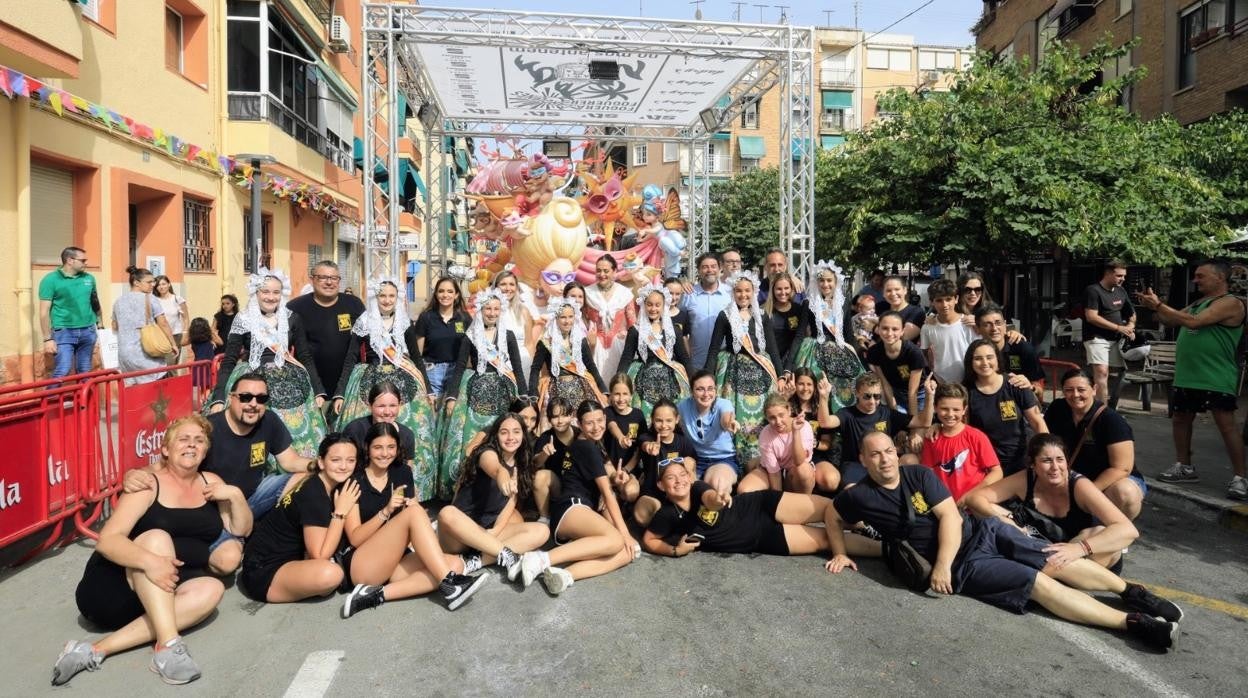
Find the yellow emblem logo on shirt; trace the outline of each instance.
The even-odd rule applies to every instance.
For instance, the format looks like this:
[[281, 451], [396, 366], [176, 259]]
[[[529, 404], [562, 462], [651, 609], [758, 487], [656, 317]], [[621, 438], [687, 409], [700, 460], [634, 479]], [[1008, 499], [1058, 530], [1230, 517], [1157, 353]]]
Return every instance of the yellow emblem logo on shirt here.
[[794, 316], [787, 318], [788, 328], [794, 330], [798, 327], [798, 317]]
[[704, 506], [699, 508], [697, 515], [699, 519], [708, 526], [715, 526], [720, 515], [720, 511], [711, 510]]
[[266, 459], [267, 450], [265, 441], [262, 441], [251, 444], [249, 463], [249, 467], [255, 468], [261, 466], [265, 463]]
[[630, 423], [628, 431], [628, 438], [633, 439], [637, 437], [639, 429], [639, 425], [635, 423]]
[[880, 432], [887, 432], [887, 421], [880, 421], [875, 423], [875, 431]]
[[897, 367], [898, 375], [904, 380], [908, 380], [911, 371], [909, 366], [901, 365]]
[[911, 497], [911, 502], [917, 515], [923, 515], [929, 512], [930, 508], [926, 502], [921, 492], [915, 492]]
[[1012, 400], [1006, 400], [999, 403], [1000, 417], [1003, 420], [1016, 420], [1018, 417], [1018, 412], [1016, 403]]
[[463, 321], [456, 321], [454, 326], [456, 333], [465, 333], [464, 325]]
[[338, 327], [339, 331], [350, 331], [352, 326], [350, 314], [337, 314]]

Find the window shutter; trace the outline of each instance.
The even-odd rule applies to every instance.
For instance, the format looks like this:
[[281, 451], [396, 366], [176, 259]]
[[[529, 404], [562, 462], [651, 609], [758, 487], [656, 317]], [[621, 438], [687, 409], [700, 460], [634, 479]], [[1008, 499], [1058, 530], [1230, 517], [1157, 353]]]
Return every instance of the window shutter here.
[[40, 264], [60, 265], [60, 254], [62, 249], [73, 244], [74, 223], [73, 216], [73, 174], [67, 171], [32, 163], [30, 168], [31, 194], [30, 206], [31, 214], [31, 250], [33, 263]]

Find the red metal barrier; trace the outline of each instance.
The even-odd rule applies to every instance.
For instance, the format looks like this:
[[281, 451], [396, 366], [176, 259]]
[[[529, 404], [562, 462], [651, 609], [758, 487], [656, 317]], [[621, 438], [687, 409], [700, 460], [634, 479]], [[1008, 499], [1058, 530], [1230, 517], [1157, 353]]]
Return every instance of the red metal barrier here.
[[1071, 369], [1081, 369], [1079, 365], [1072, 362], [1045, 358], [1041, 358], [1039, 362], [1046, 375], [1046, 386], [1049, 391], [1049, 397], [1048, 402], [1052, 402], [1055, 399], [1062, 396], [1060, 380], [1062, 374]]
[[[90, 528], [118, 497], [125, 471], [158, 460], [163, 433], [169, 423], [201, 407], [215, 381], [219, 360], [208, 360], [123, 374], [110, 370], [0, 387], [0, 440], [6, 455], [0, 459], [0, 550], [47, 530], [46, 536], [21, 559], [26, 560], [62, 540], [71, 540], [78, 534], [97, 537]], [[208, 387], [193, 396], [192, 373], [196, 369], [209, 372]], [[125, 379], [164, 373], [171, 375], [148, 384], [124, 386]], [[65, 523], [72, 517], [75, 530], [65, 531]]]

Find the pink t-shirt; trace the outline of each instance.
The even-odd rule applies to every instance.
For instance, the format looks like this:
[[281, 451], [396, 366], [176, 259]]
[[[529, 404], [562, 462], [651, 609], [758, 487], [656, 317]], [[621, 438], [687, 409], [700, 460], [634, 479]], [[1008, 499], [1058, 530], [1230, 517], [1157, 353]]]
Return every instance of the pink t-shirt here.
[[999, 460], [987, 436], [975, 427], [965, 426], [959, 434], [952, 436], [938, 434], [934, 440], [924, 440], [921, 463], [931, 469], [946, 486], [955, 500], [976, 487], [986, 476], [992, 467], [999, 466]]
[[[760, 458], [760, 465], [766, 472], [774, 474], [784, 470], [790, 469], [800, 464], [793, 463], [792, 453], [794, 432], [780, 433], [768, 424], [762, 431], [759, 438]], [[808, 460], [813, 452], [814, 446], [814, 435], [810, 422], [805, 422], [797, 433], [806, 452]]]

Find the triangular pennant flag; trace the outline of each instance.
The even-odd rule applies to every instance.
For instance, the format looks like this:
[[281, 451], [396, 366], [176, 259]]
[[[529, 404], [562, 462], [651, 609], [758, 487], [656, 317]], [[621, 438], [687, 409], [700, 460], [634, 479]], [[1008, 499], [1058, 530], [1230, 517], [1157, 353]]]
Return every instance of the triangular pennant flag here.
[[13, 95], [9, 82], [9, 72], [6, 70], [0, 69], [0, 92], [3, 92], [7, 96], [11, 98]]
[[180, 155], [185, 144], [183, 141], [175, 136], [169, 136], [169, 152], [176, 157]]
[[118, 129], [127, 134], [131, 133], [122, 116], [116, 112], [109, 110], [108, 114], [111, 122], [116, 125]]
[[51, 92], [48, 96], [48, 101], [55, 113], [59, 116], [63, 116], [63, 111], [61, 94], [58, 92]]
[[58, 91], [58, 95], [65, 110], [74, 113], [78, 113], [78, 108], [76, 104], [76, 99], [68, 93], [64, 91]]
[[186, 153], [185, 158], [188, 162], [196, 159], [197, 154], [201, 151], [199, 147], [193, 144], [187, 143], [186, 146]]
[[9, 82], [13, 93], [18, 96], [28, 96], [26, 75], [16, 71], [9, 71]]
[[26, 77], [25, 80], [26, 85], [24, 94], [27, 96], [37, 96], [40, 90], [44, 87], [43, 83], [32, 78]]
[[153, 132], [154, 133], [153, 142], [158, 147], [167, 147], [168, 143], [168, 140], [164, 132], [159, 128], [155, 128]]
[[133, 135], [139, 138], [144, 139], [149, 141], [153, 140], [153, 131], [151, 127], [139, 122], [134, 122], [130, 124], [132, 129]]
[[90, 103], [81, 97], [71, 95], [70, 101], [76, 108], [77, 111], [84, 112], [90, 112]]

